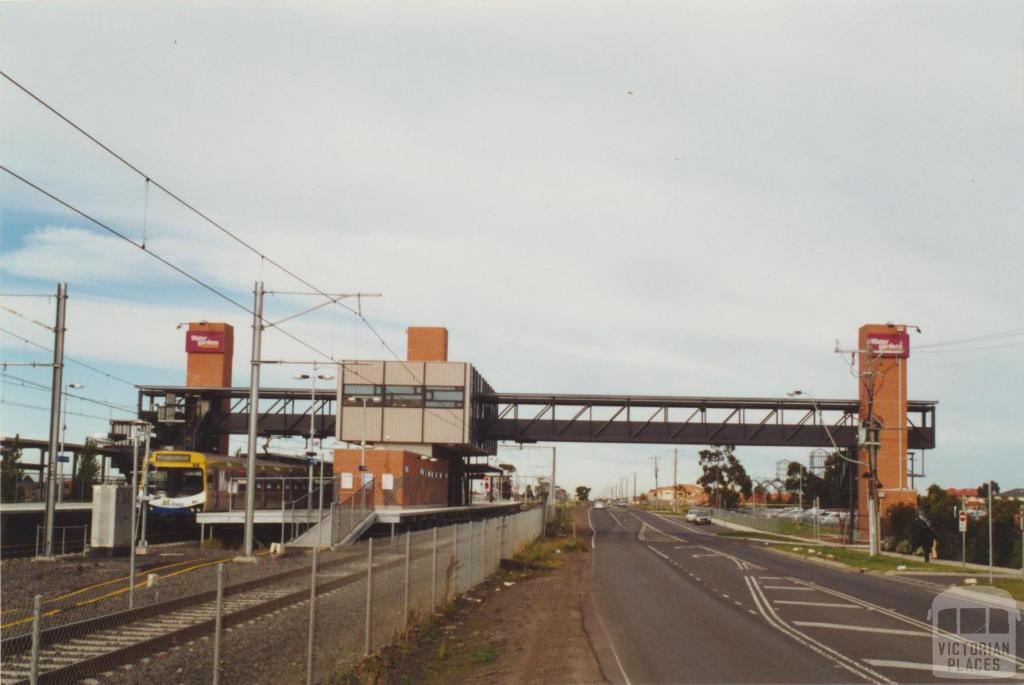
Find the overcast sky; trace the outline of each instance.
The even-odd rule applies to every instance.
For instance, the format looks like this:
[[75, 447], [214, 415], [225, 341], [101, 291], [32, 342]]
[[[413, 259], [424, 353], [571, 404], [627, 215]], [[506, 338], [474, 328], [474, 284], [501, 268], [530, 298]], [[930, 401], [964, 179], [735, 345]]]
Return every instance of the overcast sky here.
[[[1024, 329], [1022, 7], [1019, 2], [928, 2], [405, 3], [6, 3], [0, 6], [1, 68], [160, 182], [323, 290], [385, 293], [364, 303], [368, 317], [400, 356], [408, 325], [447, 325], [451, 359], [471, 361], [499, 391], [776, 396], [799, 386], [821, 397], [855, 397], [856, 384], [833, 344], [853, 344], [863, 323], [894, 321], [920, 325], [909, 364], [909, 397], [938, 400], [938, 448], [927, 455], [927, 483], [969, 487], [991, 476], [1007, 487], [1024, 485], [1022, 335], [916, 350], [918, 346]], [[134, 383], [184, 382], [181, 320], [227, 321], [236, 327], [235, 384], [248, 383], [249, 320], [242, 311], [0, 172], [0, 293], [51, 292], [59, 279], [70, 282], [68, 354]], [[3, 164], [247, 304], [259, 277], [272, 289], [297, 289], [297, 284], [174, 204], [4, 80], [0, 85], [0, 158]], [[560, 485], [602, 487], [637, 472], [641, 489], [653, 485], [650, 456], [670, 462], [668, 447], [564, 445], [560, 447]], [[291, 330], [339, 358], [386, 358], [386, 350], [355, 317], [327, 310], [296, 322]], [[48, 370], [9, 367], [2, 389], [2, 433], [45, 437], [47, 418], [47, 393], [15, 385], [22, 379], [49, 384]], [[83, 383], [86, 396], [134, 406], [133, 388], [71, 365], [64, 380]], [[779, 458], [806, 459], [806, 450], [740, 448], [738, 454], [753, 475], [770, 474]], [[3, 329], [48, 345], [48, 331], [1, 310]], [[52, 320], [52, 302], [8, 297], [3, 304], [31, 318]], [[272, 333], [264, 342], [267, 357], [309, 359], [311, 353]], [[2, 360], [44, 359], [45, 355], [4, 333]], [[105, 428], [101, 419], [72, 416], [68, 440]], [[697, 446], [681, 448], [680, 480], [695, 479]], [[276, 297], [267, 304], [272, 319], [302, 306]], [[519, 458], [527, 471], [547, 469], [544, 451]], [[71, 399], [70, 410], [105, 417], [107, 408]], [[267, 369], [266, 384], [291, 384], [288, 371]]]

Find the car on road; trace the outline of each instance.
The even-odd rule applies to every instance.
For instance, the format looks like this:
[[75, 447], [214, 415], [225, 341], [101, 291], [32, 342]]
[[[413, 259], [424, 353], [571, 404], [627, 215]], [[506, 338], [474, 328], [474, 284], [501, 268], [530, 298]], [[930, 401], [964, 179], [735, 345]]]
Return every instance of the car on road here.
[[685, 519], [688, 522], [698, 524], [711, 524], [711, 515], [710, 510], [697, 508], [698, 509], [692, 509], [687, 512]]
[[606, 503], [602, 500], [596, 500], [594, 503], [594, 508], [597, 509], [605, 509], [606, 507]]

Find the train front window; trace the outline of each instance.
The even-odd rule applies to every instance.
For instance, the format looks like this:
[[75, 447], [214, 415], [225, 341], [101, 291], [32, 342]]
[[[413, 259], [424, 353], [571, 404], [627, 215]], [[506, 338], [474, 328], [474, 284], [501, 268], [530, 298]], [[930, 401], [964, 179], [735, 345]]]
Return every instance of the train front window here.
[[160, 494], [165, 497], [173, 498], [190, 496], [201, 493], [204, 487], [202, 469], [179, 469], [157, 469], [149, 475], [149, 490], [151, 494]]

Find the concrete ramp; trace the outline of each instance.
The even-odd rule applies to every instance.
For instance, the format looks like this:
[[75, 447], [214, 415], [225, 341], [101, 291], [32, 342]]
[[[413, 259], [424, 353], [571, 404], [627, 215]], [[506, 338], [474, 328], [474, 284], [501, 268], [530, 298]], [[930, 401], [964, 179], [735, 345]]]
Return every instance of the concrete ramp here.
[[333, 510], [321, 520], [321, 522], [313, 526], [288, 543], [289, 546], [312, 548], [318, 546], [344, 546], [350, 544], [359, 538], [376, 521], [376, 513], [371, 511], [363, 518], [356, 521], [350, 526], [350, 518], [342, 513], [335, 525], [335, 516], [337, 512]]

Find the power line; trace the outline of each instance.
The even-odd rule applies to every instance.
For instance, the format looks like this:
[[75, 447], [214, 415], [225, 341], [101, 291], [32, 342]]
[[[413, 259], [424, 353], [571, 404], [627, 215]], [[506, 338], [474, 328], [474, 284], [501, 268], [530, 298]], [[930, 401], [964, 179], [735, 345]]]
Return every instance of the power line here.
[[[0, 404], [5, 404], [18, 407], [43, 411], [50, 412], [51, 408], [47, 406], [41, 406], [11, 401], [0, 397]], [[105, 421], [109, 421], [109, 417], [101, 416], [73, 411], [63, 411], [62, 413], [80, 416]]]
[[939, 349], [919, 350], [917, 354], [924, 354], [968, 352], [975, 351], [1001, 349], [1011, 348], [1024, 346], [1024, 342], [1013, 343], [998, 345], [970, 347], [957, 348], [953, 349]]
[[[215, 287], [163, 257], [151, 249], [144, 246], [122, 233], [95, 218], [73, 205], [16, 173], [4, 165], [0, 165], [1, 170], [74, 213], [139, 249], [186, 278], [250, 315], [255, 315], [252, 310]], [[329, 355], [302, 339], [282, 328], [273, 326], [283, 334], [315, 353], [334, 362]], [[261, 321], [271, 326], [273, 323], [260, 316]]]
[[[152, 185], [236, 242], [278, 269], [330, 301], [357, 316], [394, 359], [403, 365], [406, 371], [415, 378], [416, 376], [364, 315], [361, 310], [355, 310], [343, 303], [338, 297], [332, 296], [257, 248], [166, 187], [123, 157], [1, 69], [0, 74], [12, 84], [49, 111], [145, 180], [146, 184], [148, 209], [148, 187]], [[235, 305], [252, 314], [250, 310], [188, 273], [147, 249], [145, 242], [140, 244], [87, 215], [4, 167], [0, 168], [78, 214], [154, 256], [158, 260]], [[332, 357], [279, 328], [282, 333], [331, 361], [335, 361]], [[443, 414], [436, 415], [454, 426]], [[464, 423], [460, 418], [457, 427], [462, 428]]]
[[[120, 411], [133, 414], [137, 411], [135, 408], [95, 399], [85, 396], [63, 391], [63, 394], [67, 397], [77, 399]], [[0, 373], [0, 377], [9, 378], [18, 383], [17, 384], [4, 381], [0, 381], [6, 384], [47, 392], [51, 392], [51, 386], [39, 383], [12, 375], [8, 373]]]
[[4, 306], [0, 306], [1, 309], [7, 312], [52, 332], [55, 331], [53, 327], [45, 323], [36, 320], [24, 314], [10, 308]]
[[969, 338], [916, 345], [916, 349], [923, 349], [948, 346], [975, 342], [979, 342], [1020, 335], [1024, 335], [1024, 328], [1015, 329], [987, 334]]
[[[136, 384], [132, 382], [118, 377], [103, 370], [72, 358], [65, 355], [63, 359], [67, 362], [71, 362], [100, 374], [110, 379], [120, 382], [129, 386], [135, 388]], [[4, 333], [52, 354], [52, 349], [0, 327], [0, 332]]]

